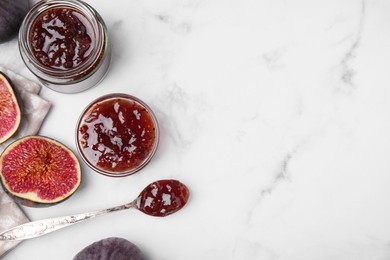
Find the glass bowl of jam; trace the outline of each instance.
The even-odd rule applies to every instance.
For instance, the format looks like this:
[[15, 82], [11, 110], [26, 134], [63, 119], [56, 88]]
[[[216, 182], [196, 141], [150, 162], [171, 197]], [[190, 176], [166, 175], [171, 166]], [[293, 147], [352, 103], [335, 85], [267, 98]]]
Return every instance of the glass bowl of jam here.
[[95, 100], [86, 107], [82, 113], [77, 124], [76, 131], [76, 140], [78, 152], [89, 167], [101, 174], [113, 177], [122, 177], [130, 175], [142, 169], [151, 159], [155, 153], [159, 140], [159, 132], [157, 119], [151, 109], [141, 100], [131, 95], [120, 93], [116, 93], [103, 96]]
[[83, 91], [99, 83], [102, 79], [108, 70], [111, 58], [107, 29], [105, 24], [98, 12], [85, 2], [77, 0], [43, 0], [37, 2], [30, 10], [25, 17], [19, 31], [19, 48], [22, 59], [31, 72], [36, 75], [42, 84], [56, 91], [66, 93], [74, 93]]

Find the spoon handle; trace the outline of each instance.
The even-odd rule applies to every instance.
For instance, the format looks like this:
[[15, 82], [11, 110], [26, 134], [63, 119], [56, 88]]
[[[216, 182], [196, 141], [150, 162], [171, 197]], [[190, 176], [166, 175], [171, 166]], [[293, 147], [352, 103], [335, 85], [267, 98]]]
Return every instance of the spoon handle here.
[[30, 222], [14, 227], [0, 234], [0, 241], [8, 241], [23, 240], [32, 238], [47, 234], [52, 232], [78, 223], [83, 221], [117, 211], [131, 208], [135, 206], [135, 202], [134, 201], [123, 205], [110, 208], [93, 212], [73, 215], [62, 217], [53, 218]]

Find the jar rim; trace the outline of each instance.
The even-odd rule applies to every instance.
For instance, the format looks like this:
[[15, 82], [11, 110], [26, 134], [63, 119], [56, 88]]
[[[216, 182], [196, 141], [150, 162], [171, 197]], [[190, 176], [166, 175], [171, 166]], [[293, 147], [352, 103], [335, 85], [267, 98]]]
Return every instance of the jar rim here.
[[[23, 51], [29, 62], [24, 61], [28, 67], [30, 63], [34, 67], [41, 73], [60, 79], [66, 80], [80, 74], [80, 72], [88, 71], [88, 74], [78, 80], [74, 80], [74, 82], [80, 81], [93, 74], [98, 69], [100, 64], [94, 68], [93, 67], [102, 54], [105, 55], [108, 44], [105, 38], [107, 34], [107, 30], [103, 20], [93, 7], [82, 1], [78, 0], [69, 0], [65, 1], [61, 0], [43, 0], [34, 5], [26, 15], [19, 30], [19, 43], [20, 51]], [[96, 44], [90, 56], [77, 67], [67, 70], [54, 69], [41, 64], [32, 53], [31, 43], [29, 37], [32, 23], [45, 11], [55, 8], [70, 8], [79, 11], [88, 21], [91, 25], [96, 39]], [[42, 79], [42, 75], [32, 72]], [[68, 82], [64, 82], [66, 85]], [[24, 59], [23, 54], [22, 57]]]
[[[75, 132], [75, 136], [76, 146], [79, 154], [83, 160], [91, 169], [100, 174], [111, 177], [125, 177], [133, 174], [139, 171], [145, 167], [151, 160], [154, 156], [157, 150], [159, 143], [160, 135], [159, 124], [156, 116], [150, 107], [143, 101], [135, 96], [123, 93], [111, 93], [99, 97], [94, 100], [87, 105], [81, 113], [77, 122]], [[145, 108], [153, 122], [153, 124], [155, 131], [155, 138], [153, 146], [150, 152], [147, 157], [140, 164], [134, 168], [128, 169], [124, 171], [118, 172], [111, 171], [100, 168], [92, 163], [87, 157], [81, 147], [80, 142], [80, 127], [85, 116], [87, 112], [91, 110], [96, 104], [100, 103], [105, 102], [112, 99], [121, 99], [135, 102]]]

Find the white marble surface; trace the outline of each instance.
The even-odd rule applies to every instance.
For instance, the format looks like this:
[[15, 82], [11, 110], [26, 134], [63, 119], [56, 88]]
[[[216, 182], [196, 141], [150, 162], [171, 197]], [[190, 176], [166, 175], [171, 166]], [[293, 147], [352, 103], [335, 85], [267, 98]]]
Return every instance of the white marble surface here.
[[[43, 209], [22, 208], [32, 220], [101, 209], [132, 200], [146, 184], [158, 179], [177, 178], [187, 184], [193, 194], [188, 204], [181, 212], [166, 218], [153, 218], [136, 211], [115, 213], [35, 239], [24, 242], [3, 259], [9, 260], [36, 259], [70, 259], [86, 245], [106, 237], [119, 236], [132, 241], [152, 260], [209, 260], [221, 259], [250, 260], [325, 260], [329, 259], [380, 260], [390, 258], [390, 76], [390, 2], [386, 0], [171, 0], [117, 0], [113, 1], [89, 0], [106, 21], [112, 41], [113, 55], [112, 65], [107, 76], [99, 86], [79, 94], [60, 94], [44, 88], [41, 95], [54, 103], [40, 134], [55, 138], [75, 150], [74, 134], [76, 122], [82, 109], [92, 100], [104, 94], [115, 92], [129, 93], [146, 101], [156, 113], [162, 130], [161, 142], [157, 154], [148, 166], [135, 175], [119, 179], [104, 177], [93, 172], [83, 164], [83, 184], [74, 196], [59, 205]], [[33, 78], [22, 62], [15, 39], [0, 46], [0, 64], [28, 77]]]

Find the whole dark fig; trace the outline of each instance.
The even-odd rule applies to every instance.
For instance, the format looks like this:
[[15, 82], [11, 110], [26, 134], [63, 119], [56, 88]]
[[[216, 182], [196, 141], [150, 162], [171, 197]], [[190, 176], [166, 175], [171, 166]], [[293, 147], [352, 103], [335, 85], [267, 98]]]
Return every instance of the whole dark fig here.
[[125, 239], [117, 237], [109, 237], [93, 243], [86, 247], [75, 256], [72, 260], [142, 260], [140, 249], [135, 245], [129, 241]]
[[4, 42], [11, 39], [12, 37], [16, 35], [23, 20], [30, 7], [30, 3], [29, 0], [0, 0], [0, 43]]

